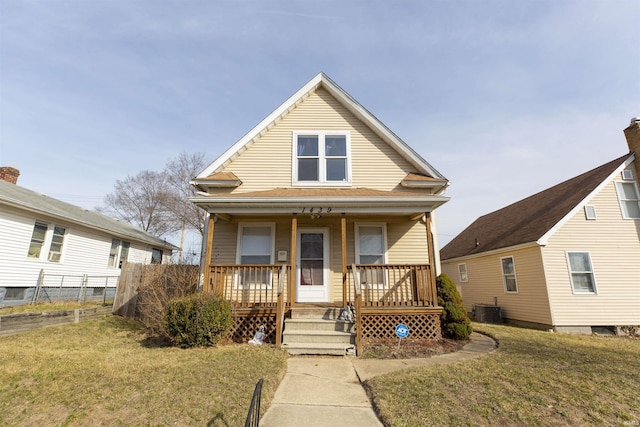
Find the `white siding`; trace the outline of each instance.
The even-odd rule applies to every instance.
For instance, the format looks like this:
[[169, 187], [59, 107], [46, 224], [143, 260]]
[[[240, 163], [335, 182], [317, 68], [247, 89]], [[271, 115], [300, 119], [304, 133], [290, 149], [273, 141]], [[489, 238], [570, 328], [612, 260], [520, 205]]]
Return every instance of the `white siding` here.
[[[36, 287], [39, 272], [43, 270], [48, 274], [105, 276], [119, 276], [121, 269], [108, 267], [108, 260], [112, 239], [111, 235], [61, 220], [0, 206], [0, 261], [0, 287]], [[50, 229], [53, 225], [59, 225], [66, 229], [60, 262], [47, 262], [46, 252], [40, 259], [27, 258], [27, 253], [36, 220], [49, 224]], [[149, 262], [151, 257], [151, 246], [132, 242], [128, 257], [130, 262]], [[48, 245], [46, 241], [42, 251], [48, 252]]]

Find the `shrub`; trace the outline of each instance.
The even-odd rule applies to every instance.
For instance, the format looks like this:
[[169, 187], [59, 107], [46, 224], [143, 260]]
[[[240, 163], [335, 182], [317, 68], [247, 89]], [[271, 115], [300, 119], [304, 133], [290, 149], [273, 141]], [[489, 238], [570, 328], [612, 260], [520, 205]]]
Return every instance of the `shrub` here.
[[175, 299], [167, 305], [164, 321], [164, 332], [174, 344], [184, 348], [210, 346], [215, 345], [228, 336], [232, 325], [231, 306], [229, 302], [218, 296], [206, 294], [197, 294]]
[[198, 293], [200, 273], [199, 265], [186, 265], [162, 264], [160, 265], [143, 265], [140, 283], [137, 291], [136, 310], [136, 319], [143, 323], [151, 334], [162, 334], [164, 327], [164, 317], [168, 303], [175, 299]]
[[463, 340], [468, 338], [472, 331], [469, 318], [464, 308], [462, 298], [451, 278], [444, 273], [437, 277], [436, 283], [438, 298], [438, 304], [444, 308], [441, 320], [442, 329], [444, 336], [458, 340]]

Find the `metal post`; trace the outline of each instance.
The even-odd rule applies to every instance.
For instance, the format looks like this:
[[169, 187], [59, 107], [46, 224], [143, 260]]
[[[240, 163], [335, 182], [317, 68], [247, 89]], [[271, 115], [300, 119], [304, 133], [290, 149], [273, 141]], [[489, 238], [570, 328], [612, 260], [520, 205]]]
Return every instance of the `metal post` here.
[[35, 304], [37, 302], [42, 284], [44, 279], [44, 269], [41, 269], [38, 278], [37, 282], [36, 289], [32, 298], [31, 305]]

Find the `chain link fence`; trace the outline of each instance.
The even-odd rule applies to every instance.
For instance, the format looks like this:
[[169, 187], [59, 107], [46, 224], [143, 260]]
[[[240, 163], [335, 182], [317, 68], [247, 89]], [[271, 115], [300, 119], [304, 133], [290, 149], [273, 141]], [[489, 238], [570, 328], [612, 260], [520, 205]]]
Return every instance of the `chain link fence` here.
[[47, 273], [41, 270], [36, 287], [32, 297], [31, 303], [46, 303], [66, 301], [75, 301], [81, 303], [89, 301], [100, 301], [104, 304], [115, 297], [119, 276], [108, 276], [76, 275], [55, 274]]

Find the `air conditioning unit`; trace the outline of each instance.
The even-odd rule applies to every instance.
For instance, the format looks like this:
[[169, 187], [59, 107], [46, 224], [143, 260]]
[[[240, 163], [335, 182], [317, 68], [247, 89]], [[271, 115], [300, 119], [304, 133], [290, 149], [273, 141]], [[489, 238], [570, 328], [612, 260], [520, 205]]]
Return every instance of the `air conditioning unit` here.
[[490, 305], [474, 305], [474, 317], [477, 322], [486, 323], [502, 323], [502, 315], [500, 306]]

